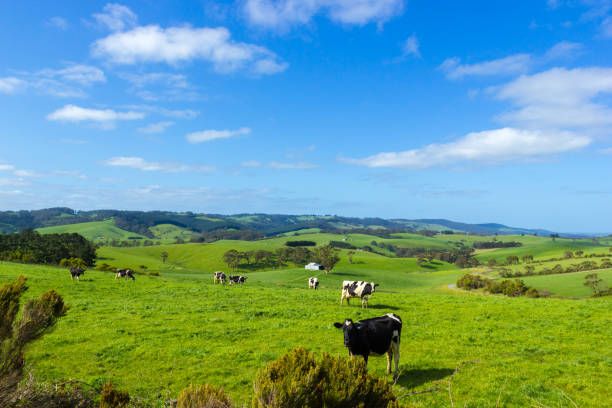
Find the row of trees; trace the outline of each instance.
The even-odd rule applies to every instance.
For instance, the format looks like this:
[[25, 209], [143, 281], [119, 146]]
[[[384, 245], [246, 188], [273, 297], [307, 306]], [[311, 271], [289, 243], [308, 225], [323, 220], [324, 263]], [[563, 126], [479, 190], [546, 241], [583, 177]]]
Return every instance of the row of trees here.
[[505, 277], [518, 277], [538, 275], [543, 275], [560, 274], [601, 269], [608, 269], [612, 268], [612, 262], [607, 258], [602, 260], [601, 264], [598, 265], [595, 261], [587, 260], [577, 264], [568, 265], [564, 268], [562, 265], [558, 264], [551, 268], [545, 267], [536, 271], [535, 265], [526, 265], [523, 271], [514, 271], [506, 269], [502, 269], [500, 272], [500, 276]]
[[239, 251], [235, 249], [230, 249], [223, 254], [223, 261], [234, 271], [239, 268], [252, 269], [259, 269], [269, 267], [283, 267], [289, 262], [293, 263], [296, 267], [312, 262], [316, 262], [324, 266], [327, 274], [333, 269], [340, 259], [339, 254], [339, 250], [329, 245], [325, 246], [317, 247], [311, 250], [305, 247], [285, 247], [279, 248], [273, 251], [262, 250], [252, 251]]
[[507, 280], [503, 280], [499, 282], [494, 281], [484, 276], [471, 274], [467, 274], [456, 281], [456, 286], [467, 290], [478, 289], [482, 288], [492, 294], [503, 294], [510, 297], [516, 297], [525, 295], [529, 297], [540, 297], [540, 293], [534, 288], [527, 286], [521, 279]]
[[96, 257], [96, 246], [80, 235], [75, 233], [69, 234], [48, 234], [42, 235], [31, 229], [26, 229], [16, 234], [0, 235], [0, 259], [11, 262], [34, 263], [43, 264], [58, 265], [62, 259], [77, 258], [81, 259], [86, 265], [93, 265]]

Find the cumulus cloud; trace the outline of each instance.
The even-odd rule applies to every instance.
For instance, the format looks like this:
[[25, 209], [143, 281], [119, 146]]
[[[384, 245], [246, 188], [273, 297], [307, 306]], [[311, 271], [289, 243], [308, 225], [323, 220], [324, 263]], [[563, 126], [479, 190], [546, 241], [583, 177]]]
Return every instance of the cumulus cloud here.
[[285, 28], [289, 26], [308, 23], [316, 14], [323, 14], [335, 22], [348, 25], [363, 25], [373, 22], [381, 24], [398, 15], [403, 11], [403, 0], [311, 0], [307, 1], [299, 0], [245, 0], [243, 11], [245, 16], [251, 24], [268, 28]]
[[561, 127], [574, 128], [594, 128], [612, 125], [612, 110], [604, 100], [599, 101], [598, 97], [612, 94], [612, 68], [589, 67], [572, 69], [556, 68], [532, 75], [524, 75], [494, 90], [497, 98], [512, 102], [518, 109], [503, 114], [499, 117], [505, 121], [520, 123], [534, 127], [557, 128]]
[[527, 71], [532, 62], [532, 58], [530, 54], [517, 54], [506, 57], [474, 64], [461, 64], [460, 59], [456, 57], [446, 59], [438, 68], [444, 72], [449, 79], [459, 79], [468, 76], [489, 76], [512, 75], [523, 73]]
[[498, 129], [471, 133], [456, 141], [444, 144], [432, 144], [422, 148], [399, 152], [381, 153], [361, 159], [340, 159], [346, 163], [371, 167], [393, 167], [409, 169], [423, 169], [436, 166], [445, 166], [457, 163], [474, 162], [485, 164], [493, 164], [571, 151], [588, 146], [591, 142], [590, 138], [565, 131], [549, 132], [511, 128]]
[[188, 165], [178, 162], [150, 162], [140, 157], [118, 157], [113, 157], [101, 163], [107, 166], [118, 167], [122, 167], [136, 169], [143, 171], [154, 172], [176, 173], [183, 172], [210, 172], [214, 170], [214, 167], [208, 166], [196, 166]]
[[251, 128], [244, 127], [234, 130], [207, 130], [196, 132], [191, 133], [185, 136], [189, 143], [199, 143], [206, 142], [218, 139], [224, 139], [233, 137], [241, 135], [246, 135], [251, 133]]
[[416, 57], [420, 58], [421, 56], [419, 48], [419, 43], [418, 39], [414, 33], [413, 35], [406, 40], [403, 45], [402, 50], [402, 55], [405, 57], [412, 55]]
[[163, 122], [158, 122], [150, 124], [144, 127], [139, 128], [138, 131], [142, 133], [150, 134], [155, 133], [160, 133], [164, 132], [167, 128], [175, 124], [171, 121], [161, 121]]
[[107, 3], [103, 9], [103, 13], [93, 14], [93, 18], [98, 24], [107, 28], [112, 31], [120, 31], [133, 26], [137, 25], [137, 16], [127, 7], [119, 4], [111, 3]]
[[113, 122], [119, 120], [135, 120], [144, 118], [145, 114], [140, 112], [130, 111], [124, 112], [120, 112], [110, 109], [94, 109], [84, 108], [73, 105], [65, 105], [65, 106], [53, 112], [46, 116], [47, 120], [53, 121], [76, 122], [90, 121], [91, 122]]
[[216, 71], [224, 73], [246, 68], [257, 74], [271, 74], [280, 72], [286, 69], [288, 65], [280, 60], [278, 56], [266, 48], [252, 44], [232, 41], [230, 31], [223, 27], [213, 28], [195, 28], [188, 26], [164, 28], [154, 25], [136, 27], [129, 31], [114, 33], [92, 44], [92, 52], [94, 56], [105, 59], [116, 64], [134, 64], [144, 62], [161, 62], [173, 65], [183, 62], [199, 59], [211, 62]]

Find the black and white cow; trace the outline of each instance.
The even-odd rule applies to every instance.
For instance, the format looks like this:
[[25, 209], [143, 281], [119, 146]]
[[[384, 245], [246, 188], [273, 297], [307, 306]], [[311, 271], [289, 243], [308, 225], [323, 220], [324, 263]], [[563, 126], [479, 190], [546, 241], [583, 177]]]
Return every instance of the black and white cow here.
[[309, 280], [309, 288], [312, 289], [317, 289], [319, 285], [319, 281], [318, 278], [314, 277], [310, 277]]
[[402, 324], [401, 318], [397, 314], [390, 313], [383, 316], [354, 322], [350, 319], [346, 319], [343, 323], [334, 323], [335, 328], [342, 328], [344, 333], [344, 345], [348, 348], [350, 356], [363, 356], [366, 364], [367, 365], [369, 355], [380, 356], [387, 353], [387, 374], [391, 373], [391, 362], [394, 358], [395, 367], [394, 380], [397, 380], [398, 376], [399, 350]]
[[340, 305], [342, 306], [344, 298], [347, 300], [347, 305], [350, 305], [349, 300], [350, 298], [357, 297], [361, 298], [362, 302], [362, 308], [367, 307], [369, 298], [375, 291], [375, 289], [378, 285], [373, 282], [355, 281], [344, 281], [342, 285], [342, 289], [341, 300]]
[[241, 285], [246, 281], [247, 277], [241, 276], [231, 276], [230, 274], [229, 279], [229, 284], [231, 285], [235, 284], [239, 284]]
[[135, 280], [135, 278], [131, 269], [117, 269], [116, 272], [115, 279], [123, 278]]
[[84, 275], [84, 270], [78, 267], [74, 267], [70, 268], [71, 279], [74, 280], [75, 276], [78, 282], [79, 280], [79, 276]]
[[221, 271], [217, 271], [215, 272], [214, 273], [214, 279], [213, 283], [215, 283], [219, 282], [223, 284], [227, 283], [226, 282], [226, 275]]

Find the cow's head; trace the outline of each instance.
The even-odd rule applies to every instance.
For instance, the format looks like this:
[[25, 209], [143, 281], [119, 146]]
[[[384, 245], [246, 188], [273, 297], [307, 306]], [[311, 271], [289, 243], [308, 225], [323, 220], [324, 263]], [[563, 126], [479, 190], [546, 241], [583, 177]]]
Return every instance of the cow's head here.
[[361, 325], [359, 322], [355, 323], [350, 319], [346, 319], [343, 323], [334, 323], [334, 327], [338, 328], [342, 328], [344, 335], [344, 344], [346, 347], [350, 347], [356, 343], [361, 329]]
[[373, 283], [375, 282], [371, 282], [370, 284], [372, 288], [371, 292], [372, 291], [373, 294], [376, 290], [376, 287], [380, 285], [378, 284]]

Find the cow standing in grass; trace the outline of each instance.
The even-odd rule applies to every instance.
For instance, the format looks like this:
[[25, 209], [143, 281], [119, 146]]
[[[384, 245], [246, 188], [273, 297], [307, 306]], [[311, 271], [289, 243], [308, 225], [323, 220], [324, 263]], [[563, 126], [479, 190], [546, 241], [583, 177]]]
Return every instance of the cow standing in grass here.
[[224, 284], [226, 283], [226, 275], [223, 273], [225, 272], [217, 271], [215, 272], [214, 273], [214, 278], [213, 283], [221, 282], [219, 283]]
[[391, 373], [391, 365], [393, 358], [395, 365], [394, 380], [396, 381], [398, 377], [399, 351], [402, 323], [401, 319], [397, 314], [390, 313], [383, 316], [354, 322], [350, 319], [346, 319], [343, 323], [334, 323], [335, 328], [342, 328], [344, 335], [344, 345], [348, 348], [350, 356], [362, 356], [367, 364], [369, 355], [380, 356], [387, 353], [387, 374]]
[[115, 279], [124, 278], [128, 279], [135, 280], [135, 278], [131, 269], [117, 269], [116, 272]]
[[247, 277], [241, 276], [231, 276], [230, 274], [229, 279], [229, 284], [231, 285], [235, 284], [239, 284], [241, 285], [246, 281]]
[[70, 267], [71, 280], [74, 280], [75, 276], [78, 282], [79, 280], [79, 276], [84, 275], [84, 270], [78, 267], [72, 267], [71, 269]]
[[368, 304], [369, 298], [375, 291], [375, 289], [378, 285], [373, 282], [355, 281], [344, 281], [342, 285], [342, 289], [341, 300], [340, 305], [342, 306], [344, 298], [346, 300], [348, 305], [350, 305], [349, 300], [350, 298], [357, 297], [361, 298], [362, 302], [362, 308], [367, 308]]
[[312, 289], [317, 289], [319, 285], [319, 281], [316, 277], [313, 277], [309, 278], [309, 288]]

